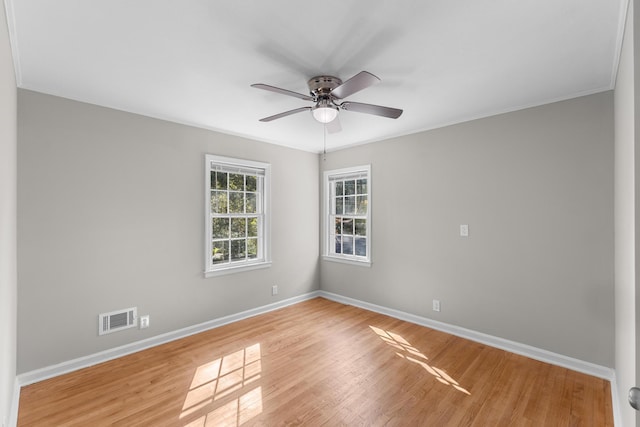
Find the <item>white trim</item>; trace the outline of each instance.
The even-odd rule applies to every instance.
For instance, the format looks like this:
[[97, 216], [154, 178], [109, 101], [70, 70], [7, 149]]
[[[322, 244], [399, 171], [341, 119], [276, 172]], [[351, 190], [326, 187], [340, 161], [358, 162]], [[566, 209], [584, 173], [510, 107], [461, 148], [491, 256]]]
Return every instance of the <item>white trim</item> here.
[[614, 57], [610, 80], [610, 88], [611, 90], [615, 89], [620, 61], [622, 53], [622, 48], [624, 40], [624, 36], [626, 25], [627, 17], [629, 9], [630, 1], [628, 0], [622, 2], [617, 27], [618, 31], [616, 37]]
[[15, 426], [17, 421], [20, 387], [44, 380], [130, 354], [159, 345], [255, 316], [319, 297], [340, 303], [357, 307], [437, 330], [537, 360], [580, 372], [610, 381], [614, 426], [621, 427], [620, 398], [618, 393], [616, 375], [613, 369], [516, 342], [500, 338], [404, 312], [321, 290], [317, 290], [309, 293], [213, 320], [108, 350], [18, 375], [14, 383], [14, 393], [8, 426]]
[[355, 299], [324, 291], [318, 291], [321, 297], [344, 304], [354, 306], [440, 331], [524, 356], [537, 360], [566, 368], [611, 381], [612, 388], [615, 380], [615, 373], [613, 369], [548, 351], [524, 344], [493, 336], [408, 313]]
[[[321, 230], [322, 234], [322, 257], [326, 260], [340, 262], [347, 264], [357, 265], [371, 267], [372, 258], [372, 205], [372, 171], [371, 164], [357, 166], [323, 171], [323, 180], [322, 184], [324, 188], [323, 194], [322, 211], [324, 228]], [[332, 211], [332, 204], [331, 181], [359, 173], [364, 173], [367, 178], [367, 195], [368, 205], [366, 219], [366, 257], [348, 256], [331, 253], [330, 246], [331, 245], [330, 238], [334, 225], [331, 221]]]
[[371, 165], [369, 164], [367, 165], [363, 165], [351, 167], [347, 167], [338, 169], [328, 170], [324, 171], [325, 178], [328, 180], [330, 176], [336, 176], [339, 180], [341, 175], [349, 175], [366, 170], [370, 174]]
[[19, 401], [21, 385], [17, 376], [14, 380], [14, 384], [13, 393], [9, 415], [8, 423], [7, 427], [13, 427], [17, 426], [18, 413], [19, 405]]
[[20, 374], [17, 378], [20, 386], [27, 385], [101, 363], [143, 350], [225, 325], [241, 320], [270, 312], [291, 305], [318, 297], [320, 291], [313, 291], [308, 293], [263, 306], [258, 307], [198, 324], [118, 347], [68, 361]]
[[612, 395], [615, 378], [615, 373], [613, 369], [516, 342], [467, 329], [412, 314], [324, 291], [319, 290], [274, 303], [215, 319], [202, 323], [97, 353], [21, 374], [17, 377], [20, 387], [120, 357], [162, 344], [258, 315], [266, 313], [291, 305], [318, 297], [322, 297], [329, 300], [375, 312], [447, 333], [541, 361], [570, 369], [610, 381], [612, 385]]
[[205, 278], [210, 278], [239, 272], [259, 269], [266, 268], [270, 268], [272, 264], [271, 262], [258, 262], [260, 263], [250, 264], [236, 265], [232, 266], [204, 272]]
[[232, 166], [236, 166], [242, 168], [247, 166], [254, 169], [264, 169], [270, 166], [268, 163], [250, 160], [229, 157], [221, 156], [213, 154], [206, 154], [206, 160], [217, 163], [224, 163]]
[[[384, 141], [399, 138], [404, 138], [421, 133], [482, 119], [538, 107], [579, 98], [604, 92], [611, 90], [610, 83], [605, 86], [593, 89], [575, 92], [571, 94], [556, 97], [546, 98], [541, 101], [534, 101], [507, 108], [500, 108], [481, 113], [466, 115], [455, 119], [437, 122], [415, 130], [408, 133], [395, 132], [348, 144], [342, 145], [333, 149], [327, 150], [327, 152], [334, 152], [375, 142]], [[36, 89], [31, 90], [42, 92], [42, 90]]]
[[18, 40], [16, 28], [13, 0], [4, 0], [5, 8], [5, 12], [9, 35], [9, 39], [12, 53], [14, 68], [16, 83], [17, 87], [22, 87], [22, 80], [19, 51], [18, 46]]
[[[619, 427], [623, 427], [622, 421], [621, 404], [624, 403], [620, 401], [620, 397], [618, 392], [617, 381], [617, 374], [616, 372], [610, 382], [612, 401], [612, 407], [614, 423], [614, 426]], [[625, 401], [624, 404], [628, 404]]]
[[[204, 205], [204, 232], [205, 236], [204, 243], [204, 277], [208, 278], [262, 268], [267, 268], [271, 266], [271, 220], [270, 216], [271, 164], [264, 162], [221, 156], [210, 154], [205, 154], [204, 193], [205, 198]], [[212, 171], [211, 163], [220, 163], [234, 167], [256, 169], [262, 170], [265, 174], [259, 174], [263, 183], [260, 195], [262, 209], [260, 214], [262, 218], [261, 233], [262, 237], [258, 249], [259, 259], [241, 261], [236, 263], [220, 264], [213, 265], [211, 261], [211, 181], [210, 173]]]
[[323, 260], [327, 261], [340, 263], [360, 266], [363, 267], [371, 267], [371, 261], [362, 261], [355, 259], [351, 259], [346, 257], [342, 257], [327, 255], [326, 254], [322, 256]]

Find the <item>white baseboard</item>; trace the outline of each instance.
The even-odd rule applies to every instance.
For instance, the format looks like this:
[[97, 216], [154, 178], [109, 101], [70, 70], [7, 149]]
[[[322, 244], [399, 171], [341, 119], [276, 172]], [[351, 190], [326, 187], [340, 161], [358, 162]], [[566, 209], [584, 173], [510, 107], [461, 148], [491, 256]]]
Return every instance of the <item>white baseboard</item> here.
[[124, 356], [130, 354], [205, 331], [282, 308], [291, 305], [318, 297], [320, 291], [314, 291], [309, 293], [245, 311], [167, 333], [93, 354], [21, 374], [17, 378], [19, 387], [37, 382]]
[[607, 380], [610, 382], [614, 422], [614, 426], [621, 427], [620, 398], [618, 393], [616, 377], [614, 369], [573, 358], [524, 344], [485, 334], [464, 328], [393, 309], [351, 298], [321, 290], [318, 296], [340, 303], [357, 307], [423, 326], [427, 327], [517, 354]]
[[20, 385], [17, 376], [14, 380], [13, 395], [12, 397], [8, 423], [7, 427], [13, 427], [17, 426], [18, 411], [19, 405], [20, 389]]
[[614, 426], [620, 426], [620, 402], [616, 384], [615, 372], [613, 369], [548, 351], [524, 344], [489, 335], [393, 309], [332, 293], [319, 290], [281, 301], [220, 318], [111, 349], [51, 366], [20, 374], [16, 377], [14, 395], [10, 416], [9, 425], [16, 426], [17, 420], [20, 387], [110, 360], [231, 323], [318, 297], [375, 312], [454, 335], [544, 362], [563, 367], [610, 381], [611, 386]]
[[614, 422], [614, 426], [619, 427], [623, 426], [622, 421], [621, 405], [627, 403], [620, 400], [620, 397], [618, 392], [617, 379], [617, 375], [614, 375], [612, 380], [610, 380], [611, 393], [612, 397], [612, 405]]
[[324, 291], [319, 291], [319, 296], [337, 302], [354, 306], [375, 312], [454, 335], [541, 361], [566, 368], [611, 381], [615, 379], [614, 371], [613, 369], [548, 351], [524, 344], [478, 332], [468, 329], [408, 313], [336, 294]]

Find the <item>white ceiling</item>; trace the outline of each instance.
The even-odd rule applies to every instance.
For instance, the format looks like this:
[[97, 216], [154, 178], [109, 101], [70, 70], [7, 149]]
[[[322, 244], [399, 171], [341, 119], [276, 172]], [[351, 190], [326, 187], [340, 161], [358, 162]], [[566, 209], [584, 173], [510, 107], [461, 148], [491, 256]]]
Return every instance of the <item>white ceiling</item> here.
[[322, 73], [346, 79], [365, 69], [381, 78], [382, 82], [352, 96], [348, 100], [405, 109], [398, 120], [345, 111], [339, 113], [343, 132], [327, 135], [327, 150], [391, 137], [614, 88], [627, 0], [419, 0], [411, 1], [325, 0], [317, 3], [301, 0], [108, 0], [5, 0], [19, 87], [309, 151], [323, 150], [323, 128], [306, 111], [264, 124], [257, 119], [312, 103], [249, 87], [253, 83], [264, 83], [307, 94], [306, 80]]

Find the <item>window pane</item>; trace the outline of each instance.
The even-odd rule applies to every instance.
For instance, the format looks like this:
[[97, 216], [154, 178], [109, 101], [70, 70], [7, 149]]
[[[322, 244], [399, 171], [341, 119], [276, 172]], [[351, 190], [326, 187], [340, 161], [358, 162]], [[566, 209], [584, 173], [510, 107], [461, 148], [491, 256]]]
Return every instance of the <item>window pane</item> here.
[[232, 218], [231, 221], [231, 237], [233, 238], [242, 237], [246, 237], [246, 218]]
[[324, 206], [325, 221], [329, 221], [325, 234], [324, 241], [327, 247], [323, 247], [324, 255], [354, 261], [370, 262], [370, 247], [371, 243], [369, 234], [371, 209], [371, 200], [369, 196], [372, 192], [370, 177], [371, 170], [370, 166], [362, 166], [324, 172], [325, 179], [324, 183], [330, 191], [326, 195]]
[[366, 238], [359, 237], [355, 237], [355, 255], [360, 256], [366, 256]]
[[368, 196], [364, 195], [366, 196], [357, 196], [357, 214], [360, 215], [366, 215], [367, 211], [368, 201]]
[[258, 218], [256, 217], [251, 217], [249, 218], [248, 219], [248, 234], [247, 232], [248, 237], [257, 237], [258, 235]]
[[[215, 184], [212, 183], [212, 188], [214, 188], [218, 190], [227, 190], [227, 175], [229, 174], [222, 172], [215, 172], [216, 177], [215, 180]], [[213, 171], [212, 174], [214, 173]]]
[[206, 231], [205, 241], [209, 243], [206, 257], [205, 276], [210, 277], [214, 275], [243, 271], [245, 266], [270, 261], [270, 245], [266, 233], [270, 221], [269, 200], [266, 190], [270, 179], [270, 165], [266, 163], [229, 158], [207, 154], [205, 157], [208, 169], [204, 176], [209, 180], [205, 194], [209, 197], [210, 211], [205, 213], [210, 224]]
[[232, 240], [231, 243], [231, 259], [232, 261], [243, 260], [245, 259], [245, 245], [246, 243], [244, 239], [240, 240]]
[[257, 188], [257, 177], [253, 176], [246, 176], [246, 191], [255, 192]]
[[367, 180], [365, 179], [358, 179], [357, 182], [357, 194], [367, 194]]
[[253, 238], [249, 238], [251, 239], [247, 239], [247, 254], [248, 258], [257, 258], [258, 250], [257, 251], [258, 243], [257, 245], [258, 239]]
[[242, 174], [235, 174], [231, 173], [230, 175], [229, 173], [229, 189], [231, 190], [240, 191], [244, 191], [245, 188], [244, 183], [244, 175]]
[[211, 209], [213, 213], [217, 213], [226, 214], [228, 205], [227, 200], [227, 191], [212, 191], [211, 205]]
[[344, 218], [342, 221], [342, 234], [347, 235], [353, 235], [353, 219], [351, 218]]
[[240, 192], [229, 192], [229, 213], [244, 213], [244, 193]]
[[345, 197], [344, 206], [344, 214], [347, 215], [354, 215], [355, 213], [355, 196], [351, 196], [349, 197]]
[[229, 258], [229, 240], [222, 241], [212, 242], [212, 263], [215, 264], [227, 262]]
[[346, 254], [353, 254], [353, 237], [351, 236], [343, 236], [342, 242], [343, 244], [343, 253]]
[[246, 213], [256, 213], [256, 193], [246, 193]]
[[349, 180], [344, 182], [344, 187], [345, 195], [351, 195], [355, 194], [355, 180]]
[[212, 218], [212, 239], [220, 239], [229, 238], [229, 218]]
[[344, 212], [344, 207], [343, 209], [344, 202], [344, 198], [342, 197], [336, 197], [335, 202], [336, 211], [335, 214], [340, 215], [342, 215]]

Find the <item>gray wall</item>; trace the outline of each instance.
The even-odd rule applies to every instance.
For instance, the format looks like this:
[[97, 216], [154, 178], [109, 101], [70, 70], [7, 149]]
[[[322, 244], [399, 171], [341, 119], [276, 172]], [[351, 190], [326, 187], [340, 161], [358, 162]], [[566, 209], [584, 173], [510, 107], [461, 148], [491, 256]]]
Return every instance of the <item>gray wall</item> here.
[[[325, 290], [431, 318], [607, 366], [614, 366], [613, 231], [613, 95], [609, 92], [543, 106], [335, 152], [319, 163], [316, 155], [22, 90], [18, 92], [18, 236], [19, 309], [18, 328], [18, 373], [25, 372], [318, 289], [321, 284]], [[270, 162], [273, 166], [273, 268], [209, 279], [203, 279], [203, 154], [212, 153]], [[373, 266], [369, 268], [319, 261], [319, 178], [321, 170], [372, 163], [373, 199]], [[97, 337], [96, 314], [137, 305], [140, 314], [151, 314], [151, 328]], [[470, 224], [470, 238], [458, 237], [459, 224]], [[442, 312], [431, 312], [431, 299], [441, 299]], [[269, 291], [274, 283], [280, 285], [280, 294], [273, 298]]]
[[635, 153], [635, 106], [636, 102], [634, 68], [634, 30], [633, 7], [632, 2], [627, 18], [614, 96], [615, 126], [615, 300], [615, 366], [617, 378], [618, 395], [621, 397], [619, 409], [624, 426], [635, 426], [636, 413], [624, 399], [630, 388], [636, 385], [636, 254], [636, 212], [635, 204], [637, 187], [635, 183], [636, 164]]
[[[613, 216], [613, 95], [607, 92], [330, 153], [320, 163], [323, 170], [363, 164], [372, 164], [372, 268], [321, 261], [321, 277], [323, 290], [408, 312], [606, 366], [614, 367]], [[459, 224], [469, 224], [470, 238], [459, 238]], [[442, 312], [431, 311], [432, 298], [441, 300]]]
[[[18, 90], [18, 276], [18, 374], [309, 292], [319, 288], [318, 251], [319, 208], [317, 155], [32, 92]], [[268, 162], [272, 164], [272, 268], [207, 279], [203, 278], [204, 216], [204, 153]], [[98, 313], [137, 306], [139, 315], [150, 314], [151, 328], [143, 330], [132, 329], [100, 337], [96, 334]], [[271, 297], [271, 285], [279, 285], [279, 295]]]
[[16, 227], [16, 192], [17, 164], [16, 155], [17, 149], [16, 116], [17, 112], [16, 101], [16, 83], [4, 5], [0, 9], [0, 422], [7, 423], [12, 402], [13, 390], [16, 373], [16, 321], [17, 313], [16, 296], [17, 292]]

